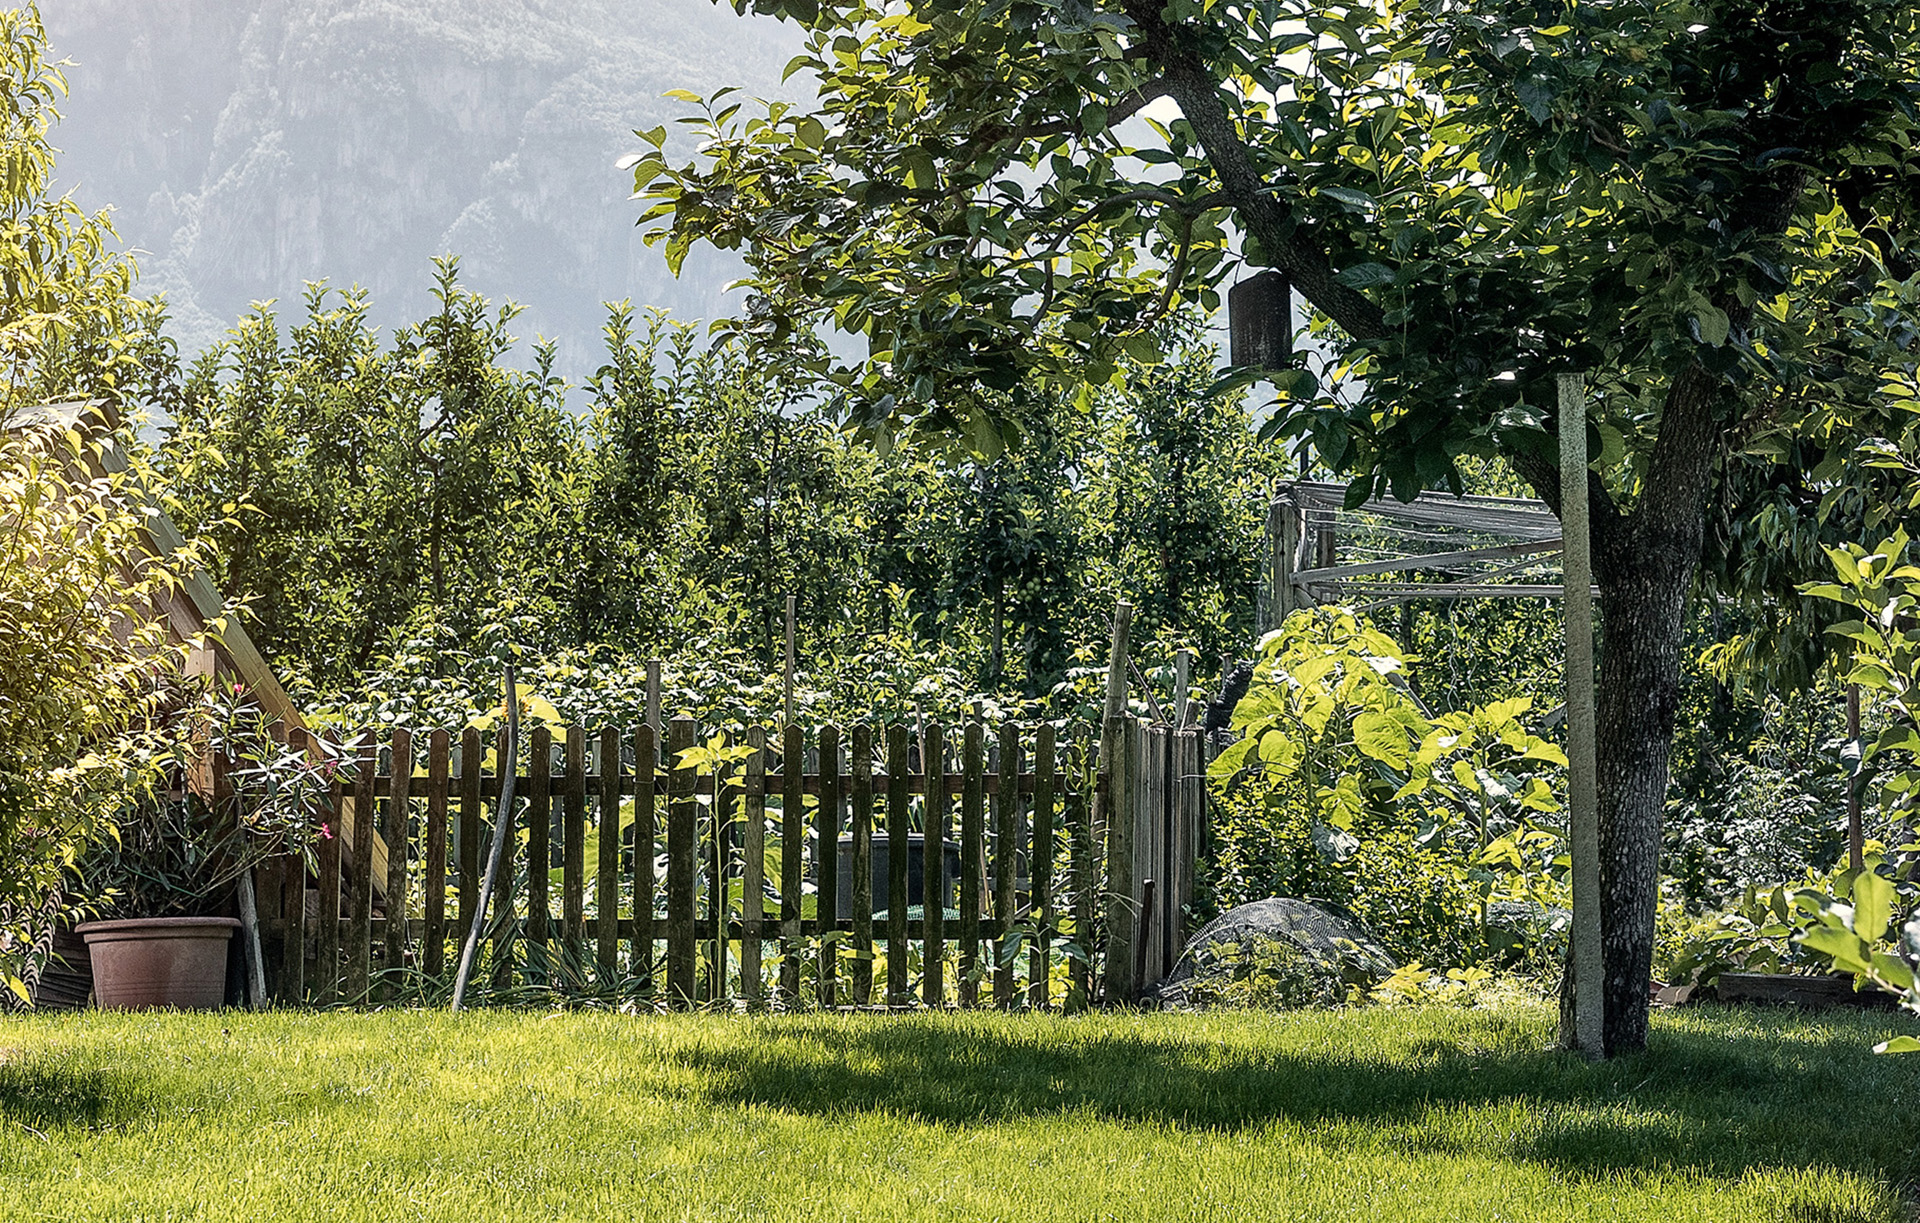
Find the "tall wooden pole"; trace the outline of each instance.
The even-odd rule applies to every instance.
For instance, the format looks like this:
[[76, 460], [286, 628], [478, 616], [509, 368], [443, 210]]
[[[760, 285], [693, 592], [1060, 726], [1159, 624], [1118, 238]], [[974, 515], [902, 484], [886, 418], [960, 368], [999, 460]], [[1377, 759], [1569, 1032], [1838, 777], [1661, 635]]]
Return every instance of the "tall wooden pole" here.
[[1595, 738], [1595, 695], [1593, 649], [1592, 577], [1589, 535], [1586, 418], [1583, 377], [1576, 373], [1558, 377], [1561, 510], [1562, 527], [1569, 776], [1568, 828], [1572, 873], [1572, 918], [1570, 968], [1573, 984], [1573, 1048], [1591, 1057], [1604, 1056], [1604, 966], [1602, 946], [1600, 856]]
[[796, 596], [789, 594], [786, 599], [785, 640], [784, 725], [794, 725], [795, 628], [796, 614]]

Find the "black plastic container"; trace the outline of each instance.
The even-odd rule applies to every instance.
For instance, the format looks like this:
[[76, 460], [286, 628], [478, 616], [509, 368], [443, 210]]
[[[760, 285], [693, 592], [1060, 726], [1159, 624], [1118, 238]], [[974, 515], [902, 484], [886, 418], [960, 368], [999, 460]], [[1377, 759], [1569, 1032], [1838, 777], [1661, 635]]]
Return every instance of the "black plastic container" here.
[[[873, 914], [888, 911], [890, 891], [890, 859], [888, 834], [875, 831], [871, 836], [870, 851]], [[838, 842], [836, 914], [839, 920], [850, 920], [853, 914], [853, 843], [851, 834], [842, 834]], [[908, 901], [910, 907], [925, 905], [925, 835], [912, 832], [907, 845]], [[956, 903], [960, 865], [960, 849], [956, 842], [946, 841], [943, 854], [946, 889], [942, 909], [953, 909]]]

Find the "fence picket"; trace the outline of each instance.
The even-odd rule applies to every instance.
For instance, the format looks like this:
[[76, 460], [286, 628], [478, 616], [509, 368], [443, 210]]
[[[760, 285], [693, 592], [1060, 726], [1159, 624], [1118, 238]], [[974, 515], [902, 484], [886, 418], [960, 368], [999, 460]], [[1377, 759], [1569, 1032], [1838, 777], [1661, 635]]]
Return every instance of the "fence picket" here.
[[350, 927], [348, 948], [346, 993], [348, 1002], [362, 1005], [369, 997], [372, 946], [373, 846], [377, 807], [373, 792], [378, 762], [378, 744], [374, 735], [368, 732], [360, 741], [351, 819], [352, 837], [352, 869], [348, 874]]
[[960, 949], [958, 994], [961, 1007], [975, 1006], [978, 1000], [980, 932], [980, 910], [984, 879], [984, 728], [978, 720], [968, 720], [963, 731], [963, 774], [961, 806], [961, 857], [958, 914]]
[[397, 996], [400, 986], [399, 975], [404, 966], [408, 931], [409, 895], [407, 870], [413, 762], [412, 735], [405, 727], [395, 729], [392, 734], [389, 794], [385, 825], [388, 862], [381, 996], [388, 1001]]
[[445, 970], [449, 758], [450, 734], [444, 729], [433, 729], [428, 736], [428, 805], [425, 831], [425, 854], [423, 886], [423, 926], [422, 971], [428, 979], [437, 979]]
[[[494, 934], [491, 941], [492, 983], [495, 991], [507, 991], [512, 987], [514, 972], [514, 942], [518, 929], [515, 916], [513, 847], [517, 844], [516, 818], [509, 812], [506, 844], [501, 848], [500, 869], [496, 874], [493, 893], [487, 900], [487, 911], [491, 916]], [[510, 752], [507, 730], [503, 724], [496, 732], [495, 751], [495, 805], [500, 802], [498, 784], [505, 770], [514, 770], [516, 777], [519, 765], [516, 755]], [[493, 821], [486, 821], [488, 843], [484, 851], [489, 857], [493, 854], [492, 835]], [[484, 882], [483, 875], [475, 885], [476, 897]], [[518, 751], [519, 742], [510, 745]]]
[[889, 1007], [901, 1007], [910, 1004], [908, 962], [908, 916], [909, 822], [908, 731], [905, 725], [896, 723], [887, 726], [887, 813], [888, 843], [887, 977], [886, 1002]]
[[659, 761], [655, 728], [651, 725], [643, 725], [634, 730], [634, 817], [632, 825], [633, 930], [629, 958], [630, 970], [646, 995], [653, 996], [655, 989], [656, 892], [656, 785]]
[[763, 928], [766, 911], [765, 859], [766, 855], [766, 728], [756, 725], [747, 729], [747, 744], [753, 751], [746, 761], [744, 800], [742, 894], [741, 992], [751, 1009], [764, 1005], [763, 972]]
[[797, 1003], [800, 986], [800, 969], [805, 947], [801, 934], [803, 863], [802, 853], [805, 836], [804, 807], [804, 778], [805, 737], [802, 727], [791, 724], [785, 727], [781, 767], [783, 777], [781, 827], [781, 960], [779, 978], [780, 1001], [790, 1009]]
[[1093, 830], [1090, 815], [1087, 748], [1083, 739], [1075, 743], [1069, 756], [1075, 784], [1069, 787], [1066, 797], [1066, 818], [1069, 840], [1069, 879], [1073, 916], [1074, 943], [1079, 953], [1070, 957], [1068, 967], [1068, 993], [1064, 1008], [1075, 1013], [1090, 1006], [1093, 959], [1096, 942], [1094, 935], [1096, 881]]
[[[344, 787], [337, 770], [329, 790], [324, 820], [328, 833], [318, 846], [318, 931], [314, 980], [316, 998], [320, 1005], [332, 1005], [338, 1000], [341, 942], [341, 906], [344, 848], [346, 844]], [[338, 746], [330, 742], [327, 749], [330, 758], [339, 759]]]
[[821, 728], [818, 741], [820, 792], [816, 813], [815, 888], [816, 926], [819, 932], [818, 971], [818, 990], [820, 1005], [831, 1008], [837, 1005], [837, 963], [839, 936], [837, 924], [838, 872], [838, 845], [842, 799], [839, 728], [833, 724]]
[[1005, 1009], [1014, 1005], [1016, 960], [1019, 944], [1014, 924], [1018, 901], [1017, 878], [1020, 851], [1021, 801], [1019, 786], [1022, 759], [1019, 724], [1008, 722], [1001, 727], [998, 786], [994, 810], [997, 817], [993, 849], [994, 863], [994, 913], [1000, 933], [995, 946], [994, 1004]]
[[580, 959], [584, 940], [584, 908], [585, 864], [584, 859], [586, 730], [576, 724], [566, 730], [562, 817], [563, 841], [562, 935], [566, 951], [565, 964], [572, 965]]
[[1049, 1008], [1050, 934], [1054, 918], [1052, 905], [1055, 846], [1054, 816], [1056, 747], [1054, 726], [1043, 721], [1036, 729], [1034, 752], [1034, 785], [1031, 814], [1031, 839], [1029, 856], [1030, 906], [1035, 933], [1029, 946], [1028, 1006], [1037, 1009]]
[[851, 879], [850, 894], [853, 959], [851, 965], [851, 983], [854, 1004], [861, 1006], [872, 1005], [873, 957], [871, 850], [873, 799], [873, 756], [872, 727], [863, 721], [853, 727], [851, 755]]
[[528, 886], [527, 973], [530, 984], [545, 985], [549, 979], [549, 955], [551, 935], [551, 900], [552, 738], [550, 729], [542, 724], [531, 732], [531, 754], [529, 759], [527, 869]]
[[469, 727], [462, 731], [460, 744], [461, 798], [457, 840], [458, 862], [457, 923], [456, 937], [463, 939], [471, 926], [481, 884], [480, 861], [483, 755], [479, 730]]
[[706, 917], [707, 953], [703, 998], [710, 1002], [724, 1002], [729, 996], [729, 919], [733, 876], [734, 806], [732, 799], [732, 767], [718, 762], [713, 769], [713, 799], [709, 814], [709, 896]]
[[922, 740], [923, 752], [922, 770], [926, 779], [923, 818], [923, 1001], [928, 1007], [941, 1008], [945, 1002], [945, 960], [944, 915], [947, 888], [944, 853], [951, 804], [946, 781], [946, 734], [938, 724], [928, 725]]
[[696, 976], [695, 917], [696, 894], [695, 865], [697, 831], [696, 775], [693, 769], [681, 762], [681, 753], [696, 746], [697, 725], [690, 719], [675, 718], [669, 728], [669, 782], [667, 846], [667, 962], [668, 998], [673, 1005], [688, 1006], [694, 1001]]
[[621, 795], [623, 776], [620, 735], [616, 728], [609, 726], [601, 730], [598, 746], [599, 790], [596, 827], [597, 837], [595, 911], [597, 983], [601, 991], [613, 991], [618, 985], [618, 951], [620, 914], [618, 869], [621, 840]]

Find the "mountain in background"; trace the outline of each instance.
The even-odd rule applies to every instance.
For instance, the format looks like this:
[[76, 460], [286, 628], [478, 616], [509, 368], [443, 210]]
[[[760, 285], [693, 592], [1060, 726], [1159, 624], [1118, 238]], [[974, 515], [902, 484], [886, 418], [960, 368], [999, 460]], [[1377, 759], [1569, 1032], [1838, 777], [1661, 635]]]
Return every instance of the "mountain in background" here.
[[297, 313], [305, 280], [369, 288], [376, 322], [391, 327], [429, 313], [433, 255], [461, 255], [464, 284], [498, 302], [510, 297], [527, 307], [514, 331], [558, 340], [561, 372], [577, 378], [601, 364], [602, 301], [628, 299], [692, 320], [730, 311], [721, 287], [740, 267], [729, 255], [697, 250], [676, 282], [658, 252], [640, 243], [628, 177], [612, 167], [639, 144], [630, 133], [690, 112], [663, 92], [737, 85], [760, 97], [793, 96], [778, 77], [799, 44], [793, 29], [701, 0], [54, 0], [43, 9], [56, 54], [73, 60], [65, 121], [55, 130], [60, 184], [89, 209], [113, 205], [117, 230], [142, 267], [141, 293], [166, 293], [183, 353], [198, 352], [258, 299], [277, 298], [283, 318]]

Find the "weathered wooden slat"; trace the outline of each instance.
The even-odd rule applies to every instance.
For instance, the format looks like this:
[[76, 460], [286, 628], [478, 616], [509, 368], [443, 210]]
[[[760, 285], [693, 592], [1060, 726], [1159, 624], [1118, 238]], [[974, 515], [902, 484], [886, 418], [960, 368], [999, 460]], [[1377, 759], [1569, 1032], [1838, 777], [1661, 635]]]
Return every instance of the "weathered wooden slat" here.
[[[508, 840], [502, 848], [501, 867], [496, 873], [493, 892], [486, 902], [494, 932], [491, 942], [492, 982], [495, 991], [506, 991], [514, 985], [514, 942], [521, 924], [515, 920], [513, 849], [518, 843], [518, 823], [522, 816], [511, 812], [507, 827]], [[509, 748], [507, 729], [503, 723], [496, 731], [494, 750], [497, 771], [518, 768], [518, 762]], [[483, 855], [490, 856], [493, 851], [492, 839], [493, 821], [488, 818], [485, 822], [487, 843], [482, 850]], [[475, 890], [485, 884], [483, 875]], [[510, 746], [519, 749], [519, 742]], [[494, 801], [498, 805], [497, 792]]]
[[924, 758], [922, 764], [927, 780], [923, 825], [925, 829], [923, 875], [923, 927], [924, 931], [922, 1000], [927, 1007], [940, 1008], [945, 1006], [945, 904], [948, 892], [944, 853], [949, 828], [951, 800], [947, 796], [945, 782], [947, 746], [945, 730], [936, 723], [928, 726], [922, 738]]
[[433, 729], [428, 736], [427, 816], [425, 830], [425, 860], [423, 886], [423, 915], [425, 924], [422, 942], [422, 971], [430, 979], [437, 978], [445, 969], [447, 852], [448, 831], [450, 735], [446, 729]]
[[747, 745], [753, 752], [745, 761], [742, 838], [742, 898], [741, 992], [749, 1007], [755, 1010], [764, 1005], [763, 968], [763, 943], [766, 908], [766, 795], [765, 782], [767, 758], [766, 727], [755, 725], [747, 728]]
[[668, 750], [673, 769], [669, 782], [667, 824], [667, 993], [671, 1004], [684, 1007], [693, 1004], [696, 991], [696, 937], [695, 933], [697, 825], [697, 806], [694, 794], [694, 769], [681, 763], [681, 754], [696, 745], [698, 728], [693, 719], [675, 718], [670, 725]]
[[1124, 715], [1104, 720], [1100, 766], [1107, 782], [1105, 917], [1106, 940], [1103, 985], [1104, 1000], [1111, 1005], [1133, 1002], [1137, 991], [1135, 958], [1139, 892], [1136, 883], [1132, 771], [1134, 723]]
[[641, 725], [633, 733], [635, 763], [634, 812], [631, 837], [634, 923], [629, 958], [630, 970], [647, 996], [655, 993], [656, 898], [657, 894], [656, 859], [657, 830], [656, 821], [655, 781], [658, 756], [656, 732], [652, 725]]
[[714, 767], [715, 795], [709, 814], [708, 861], [709, 893], [703, 930], [706, 946], [702, 999], [708, 1002], [724, 1002], [729, 996], [729, 926], [734, 858], [733, 845], [736, 805], [733, 771], [730, 765], [721, 762]]
[[851, 883], [850, 890], [852, 937], [851, 987], [854, 1004], [862, 1006], [871, 1005], [873, 977], [873, 911], [871, 841], [873, 806], [873, 747], [871, 726], [862, 721], [853, 727], [850, 766]]
[[602, 729], [598, 741], [598, 773], [600, 781], [597, 809], [597, 851], [595, 893], [595, 915], [597, 984], [603, 992], [612, 992], [618, 986], [619, 900], [619, 860], [621, 844], [621, 739], [618, 729], [609, 726]]
[[981, 904], [984, 879], [984, 727], [976, 720], [968, 720], [963, 730], [960, 842], [961, 855], [958, 918], [960, 949], [958, 988], [959, 1005], [967, 1008], [978, 1004]]
[[479, 865], [483, 822], [481, 787], [484, 760], [480, 734], [476, 728], [468, 727], [462, 731], [460, 744], [461, 800], [458, 828], [458, 848], [457, 937], [463, 939], [471, 927], [482, 881]]
[[[411, 732], [405, 728], [395, 728], [391, 743], [391, 796], [388, 801], [384, 831], [388, 854], [386, 902], [388, 917], [404, 919], [409, 915], [408, 863], [410, 844], [411, 801], [413, 786], [413, 748]], [[383, 1000], [393, 1000], [400, 987], [399, 975], [405, 964], [406, 948], [406, 924], [404, 920], [390, 920], [386, 923], [383, 952], [383, 980], [379, 995]]]
[[[306, 918], [307, 873], [303, 859], [291, 855], [285, 862], [285, 882], [282, 895], [283, 955], [279, 986], [279, 999], [287, 1005], [300, 1005], [306, 1001], [307, 983], [306, 969], [308, 925]], [[316, 750], [309, 746], [309, 732], [298, 726], [288, 730], [288, 743], [291, 750], [311, 757]], [[329, 818], [323, 809], [311, 813], [316, 823]]]
[[889, 785], [887, 791], [888, 862], [887, 963], [886, 1003], [890, 1007], [904, 1007], [911, 1003], [909, 975], [909, 942], [907, 934], [909, 891], [910, 794], [907, 786], [909, 737], [907, 726], [895, 723], [886, 728]]
[[372, 941], [373, 851], [377, 821], [376, 803], [371, 794], [372, 784], [378, 765], [378, 742], [371, 732], [360, 739], [357, 764], [355, 794], [351, 803], [352, 867], [347, 880], [350, 891], [349, 913], [351, 931], [347, 959], [346, 998], [355, 1005], [365, 1005], [369, 999]]
[[[1006, 777], [996, 772], [987, 773], [982, 784], [985, 792], [991, 795], [998, 794], [1004, 786], [1017, 786], [1022, 793], [1031, 794], [1036, 777], [1030, 770], [1017, 778]], [[798, 785], [804, 798], [819, 795], [821, 781], [816, 771], [801, 774]], [[783, 793], [792, 782], [782, 771], [768, 773], [766, 780], [769, 795]], [[909, 795], [920, 796], [927, 791], [923, 775], [911, 772], [905, 780]], [[488, 773], [482, 780], [482, 798], [493, 798], [499, 794], [500, 778]], [[697, 777], [695, 788], [696, 795], [709, 796], [714, 793], [714, 779], [709, 773]], [[958, 796], [962, 785], [960, 774], [949, 773], [947, 783], [948, 795]], [[597, 773], [589, 770], [584, 780], [588, 792], [597, 792], [602, 783]], [[877, 788], [883, 794], [893, 782], [882, 769], [874, 773]], [[390, 780], [382, 774], [375, 780], [375, 797], [386, 797]], [[655, 780], [656, 793], [663, 792], [670, 770], [662, 766], [657, 772]], [[524, 797], [530, 778], [523, 771], [516, 782], [516, 792]], [[632, 795], [634, 782], [632, 776], [622, 776], [622, 795]], [[376, 846], [376, 862], [383, 851]]]
[[801, 964], [807, 949], [798, 927], [801, 919], [804, 870], [803, 848], [805, 840], [804, 793], [800, 781], [804, 766], [805, 738], [803, 727], [789, 725], [784, 728], [782, 760], [783, 779], [781, 826], [781, 961], [779, 979], [781, 1003], [790, 1008], [798, 1003]]
[[[1023, 819], [1018, 788], [1008, 787], [997, 795], [995, 802], [996, 826], [994, 844], [994, 915], [1005, 928], [1011, 926], [1018, 911], [1017, 880]], [[997, 1007], [1008, 1008], [1014, 1006], [1016, 987], [1016, 959], [1019, 943], [1017, 934], [1007, 933], [1001, 936], [995, 948], [994, 1002]], [[1022, 746], [1018, 723], [1008, 722], [1001, 727], [999, 769], [1011, 776], [1017, 776], [1021, 769]]]
[[1095, 895], [1097, 888], [1095, 868], [1094, 835], [1090, 813], [1089, 793], [1084, 781], [1088, 764], [1086, 744], [1082, 741], [1074, 744], [1069, 756], [1072, 773], [1064, 807], [1069, 841], [1069, 880], [1073, 917], [1073, 940], [1078, 953], [1070, 957], [1068, 965], [1068, 991], [1064, 1009], [1074, 1012], [1085, 1010], [1091, 1003], [1092, 962], [1095, 951]]
[[586, 748], [586, 732], [584, 727], [576, 725], [567, 728], [564, 759], [565, 775], [562, 791], [563, 870], [562, 881], [562, 933], [570, 963], [576, 961], [584, 950], [584, 901], [586, 866], [584, 859]]
[[819, 941], [817, 978], [820, 1005], [830, 1008], [838, 1004], [837, 963], [839, 939], [835, 925], [838, 891], [838, 844], [843, 787], [840, 765], [840, 734], [838, 726], [828, 725], [820, 729], [818, 744], [820, 795], [816, 815], [815, 900], [817, 921], [822, 932]]
[[1029, 855], [1030, 905], [1035, 933], [1029, 949], [1028, 1005], [1036, 1009], [1049, 1008], [1050, 938], [1053, 922], [1053, 883], [1055, 856], [1055, 824], [1054, 820], [1056, 748], [1055, 729], [1051, 723], [1041, 722], [1036, 731], [1034, 753], [1035, 786], [1031, 819], [1031, 845]]
[[528, 808], [527, 875], [528, 879], [527, 970], [530, 982], [543, 985], [548, 982], [552, 916], [550, 891], [552, 806], [552, 737], [549, 727], [542, 725], [533, 728], [530, 737]]

